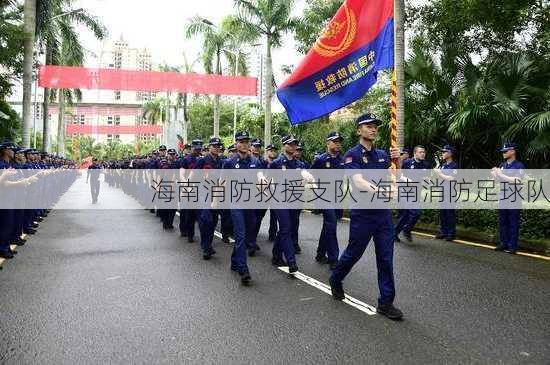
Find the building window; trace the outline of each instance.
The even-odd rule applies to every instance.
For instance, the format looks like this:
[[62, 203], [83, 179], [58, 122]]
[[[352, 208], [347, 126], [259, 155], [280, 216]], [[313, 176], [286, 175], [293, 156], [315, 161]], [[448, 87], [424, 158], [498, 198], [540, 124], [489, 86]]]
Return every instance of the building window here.
[[107, 124], [112, 125], [113, 123], [113, 118], [112, 116], [108, 116], [107, 120]]
[[119, 91], [115, 91], [114, 94], [115, 100], [121, 100], [121, 92]]
[[120, 116], [116, 116], [114, 117], [115, 125], [120, 125], [120, 120], [121, 120]]
[[120, 140], [120, 135], [115, 135], [115, 139], [118, 140]]
[[112, 142], [113, 138], [113, 135], [109, 134], [107, 136], [107, 140], [108, 142]]

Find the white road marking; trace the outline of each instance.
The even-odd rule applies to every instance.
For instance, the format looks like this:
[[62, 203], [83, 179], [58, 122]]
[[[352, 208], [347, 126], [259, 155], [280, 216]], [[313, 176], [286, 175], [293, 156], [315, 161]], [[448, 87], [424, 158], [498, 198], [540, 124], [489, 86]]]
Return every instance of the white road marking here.
[[[295, 272], [297, 273], [292, 274], [293, 276], [309, 285], [318, 289], [332, 296], [330, 286], [327, 285], [300, 272]], [[371, 316], [376, 314], [376, 308], [370, 305], [360, 301], [346, 294], [345, 298], [342, 302], [347, 304]], [[288, 267], [278, 267], [278, 269], [288, 274]]]
[[119, 279], [123, 277], [121, 276], [113, 276], [115, 277], [110, 277], [106, 279], [106, 281]]

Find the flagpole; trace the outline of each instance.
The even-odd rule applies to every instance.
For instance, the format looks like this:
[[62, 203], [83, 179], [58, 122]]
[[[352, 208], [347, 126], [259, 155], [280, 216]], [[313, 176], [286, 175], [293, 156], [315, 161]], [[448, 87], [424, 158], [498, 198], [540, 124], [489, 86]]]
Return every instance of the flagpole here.
[[404, 70], [405, 48], [404, 25], [404, 13], [405, 7], [404, 0], [394, 0], [394, 68], [392, 80], [392, 117], [391, 134], [392, 138], [391, 143], [391, 147], [403, 148], [405, 137], [404, 133], [405, 119], [405, 74]]

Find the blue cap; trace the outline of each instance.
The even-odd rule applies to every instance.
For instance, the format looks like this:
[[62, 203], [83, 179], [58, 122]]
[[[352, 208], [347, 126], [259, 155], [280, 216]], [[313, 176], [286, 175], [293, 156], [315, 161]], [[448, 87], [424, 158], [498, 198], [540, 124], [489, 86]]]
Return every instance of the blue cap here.
[[294, 136], [290, 135], [285, 135], [287, 136], [283, 136], [281, 140], [282, 140], [283, 145], [290, 144], [294, 144], [292, 143], [298, 144], [298, 141]]
[[343, 140], [343, 138], [340, 134], [339, 132], [334, 131], [329, 133], [326, 139], [327, 143], [329, 141], [334, 141], [341, 140], [339, 141]]
[[449, 152], [453, 154], [457, 151], [456, 150], [453, 146], [449, 145], [445, 145], [441, 150], [441, 152]]
[[402, 148], [400, 152], [401, 155], [406, 154], [410, 154], [410, 150], [407, 148]]
[[162, 146], [159, 146], [158, 150], [161, 151], [166, 151], [167, 149], [168, 148], [164, 145], [160, 145]]
[[263, 143], [260, 139], [254, 139], [251, 141], [251, 145], [255, 147], [262, 147]]
[[14, 149], [18, 147], [12, 142], [10, 141], [5, 141], [5, 142], [0, 143], [0, 150], [3, 149]]
[[517, 149], [517, 144], [515, 143], [507, 142], [509, 143], [504, 143], [500, 151], [501, 152], [506, 152], [508, 151]]
[[202, 140], [198, 139], [193, 139], [191, 143], [191, 147], [198, 149], [201, 149], [203, 144]]
[[246, 140], [250, 140], [251, 138], [248, 132], [244, 131], [240, 131], [235, 134], [235, 140], [237, 141]]
[[298, 152], [299, 151], [302, 151], [304, 149], [304, 145], [300, 142], [297, 147]]
[[228, 149], [229, 152], [234, 152], [236, 151], [236, 147], [235, 144], [233, 144], [229, 146]]
[[266, 151], [274, 150], [278, 150], [278, 148], [273, 144], [268, 144], [270, 145], [266, 146]]
[[220, 138], [218, 137], [211, 137], [208, 144], [210, 146], [218, 146], [222, 144], [222, 142]]
[[356, 127], [358, 127], [365, 124], [374, 124], [378, 125], [382, 124], [382, 121], [378, 119], [375, 115], [370, 113], [368, 113], [361, 115], [356, 121]]
[[176, 155], [177, 153], [175, 149], [168, 149], [167, 152], [169, 154]]

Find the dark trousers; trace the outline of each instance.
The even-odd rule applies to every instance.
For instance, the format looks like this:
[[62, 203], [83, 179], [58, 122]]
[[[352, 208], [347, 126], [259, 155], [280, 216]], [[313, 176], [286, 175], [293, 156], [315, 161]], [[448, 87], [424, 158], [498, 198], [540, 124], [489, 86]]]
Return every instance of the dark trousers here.
[[204, 253], [209, 253], [212, 249], [212, 245], [215, 229], [217, 225], [218, 221], [218, 211], [211, 209], [204, 209], [200, 211], [198, 220], [201, 237], [201, 247]]
[[338, 261], [339, 251], [338, 241], [337, 236], [337, 214], [336, 210], [332, 209], [322, 209], [323, 219], [323, 224], [322, 229], [319, 240], [317, 251], [317, 256], [322, 257], [327, 256], [330, 263]]
[[456, 234], [456, 210], [452, 209], [440, 209], [440, 228], [441, 234], [447, 237], [454, 237]]
[[221, 222], [221, 230], [222, 236], [227, 237], [225, 236], [230, 236], [233, 234], [233, 230], [232, 217], [231, 210], [225, 209], [221, 210], [219, 210], [220, 214]]
[[233, 223], [233, 232], [235, 243], [231, 259], [231, 268], [240, 273], [248, 272], [247, 259], [247, 249], [251, 245], [255, 245], [256, 214], [256, 210], [232, 209], [230, 212]]
[[270, 209], [270, 218], [269, 233], [269, 237], [271, 238], [275, 238], [277, 234], [278, 228], [277, 220], [276, 215], [272, 209]]
[[395, 236], [399, 235], [402, 231], [408, 233], [410, 233], [414, 228], [417, 222], [420, 217], [422, 211], [419, 209], [400, 209], [398, 212], [398, 220], [397, 224], [395, 228]]
[[299, 215], [299, 210], [283, 209], [275, 209], [271, 211], [275, 213], [279, 227], [279, 229], [272, 251], [274, 259], [283, 259], [283, 254], [288, 264], [296, 264], [295, 251], [295, 247], [293, 237], [297, 230], [294, 226], [298, 220], [295, 215]]
[[501, 246], [510, 250], [517, 250], [518, 248], [519, 230], [520, 226], [521, 210], [519, 209], [499, 209], [499, 228], [500, 244]]
[[99, 194], [100, 190], [100, 181], [98, 180], [92, 180], [94, 179], [90, 180], [90, 187], [91, 191], [92, 201], [96, 202], [98, 199]]
[[336, 282], [342, 282], [355, 264], [362, 256], [371, 239], [374, 239], [378, 278], [378, 283], [380, 295], [378, 301], [381, 305], [393, 302], [395, 295], [393, 268], [394, 232], [394, 228], [392, 220], [391, 211], [378, 211], [352, 210], [350, 214], [350, 226], [349, 241], [348, 245], [341, 256], [336, 268], [332, 271], [331, 281]]
[[194, 238], [195, 232], [195, 224], [197, 217], [198, 210], [190, 209], [181, 209], [180, 212], [180, 219], [179, 228], [181, 233], [185, 235], [189, 238]]
[[0, 209], [0, 252], [6, 252], [11, 251], [10, 246], [15, 218], [15, 210], [11, 209]]

